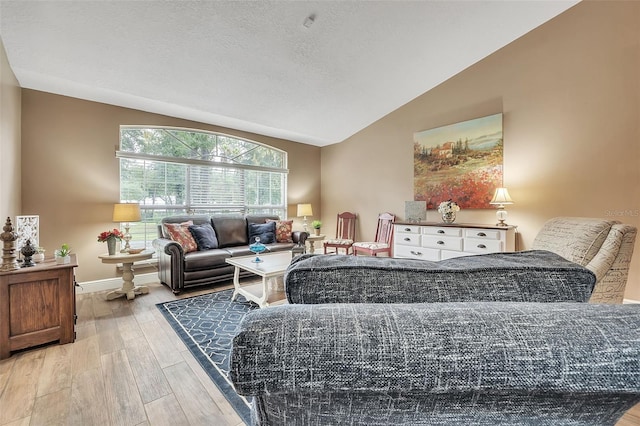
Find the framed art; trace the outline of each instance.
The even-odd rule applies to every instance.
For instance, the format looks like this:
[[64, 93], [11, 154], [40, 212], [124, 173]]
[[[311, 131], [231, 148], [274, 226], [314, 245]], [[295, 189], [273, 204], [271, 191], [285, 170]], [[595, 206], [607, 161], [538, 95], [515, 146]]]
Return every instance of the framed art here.
[[494, 207], [489, 204], [496, 188], [501, 187], [503, 179], [503, 142], [502, 113], [428, 130], [414, 133], [414, 201], [426, 201], [428, 209], [436, 208], [442, 201], [453, 200], [463, 209], [488, 209]]
[[29, 216], [16, 216], [15, 232], [17, 233], [16, 247], [16, 251], [18, 254], [25, 244], [27, 240], [31, 239], [31, 245], [35, 247], [39, 246], [39, 215], [31, 215]]

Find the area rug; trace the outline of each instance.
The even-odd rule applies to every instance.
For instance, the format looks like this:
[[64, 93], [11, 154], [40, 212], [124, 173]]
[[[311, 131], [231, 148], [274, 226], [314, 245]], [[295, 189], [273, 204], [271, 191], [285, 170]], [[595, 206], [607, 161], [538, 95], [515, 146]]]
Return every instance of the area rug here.
[[230, 301], [234, 290], [223, 291], [162, 303], [156, 305], [197, 360], [245, 423], [250, 425], [250, 401], [236, 393], [228, 377], [231, 345], [240, 322], [248, 312], [259, 307], [255, 304], [247, 301], [241, 295], [234, 301]]

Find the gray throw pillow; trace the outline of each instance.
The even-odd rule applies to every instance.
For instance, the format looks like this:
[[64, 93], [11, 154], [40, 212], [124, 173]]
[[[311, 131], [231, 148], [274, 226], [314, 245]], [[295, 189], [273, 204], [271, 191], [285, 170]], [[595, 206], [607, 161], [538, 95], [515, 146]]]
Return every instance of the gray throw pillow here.
[[271, 244], [276, 242], [275, 238], [276, 222], [267, 222], [269, 223], [259, 224], [249, 223], [249, 244], [253, 244], [255, 241], [255, 237], [260, 237], [260, 242], [264, 244]]
[[196, 242], [199, 251], [213, 249], [218, 248], [218, 241], [214, 230], [210, 223], [207, 223], [199, 225], [190, 225], [188, 228]]

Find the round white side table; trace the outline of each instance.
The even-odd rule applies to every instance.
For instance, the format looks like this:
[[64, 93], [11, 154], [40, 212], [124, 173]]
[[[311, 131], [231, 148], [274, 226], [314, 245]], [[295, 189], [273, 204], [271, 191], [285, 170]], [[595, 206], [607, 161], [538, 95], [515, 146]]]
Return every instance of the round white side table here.
[[127, 299], [130, 300], [134, 299], [136, 295], [143, 294], [148, 294], [149, 290], [147, 286], [135, 286], [133, 280], [134, 278], [133, 263], [150, 259], [155, 252], [152, 250], [146, 250], [138, 254], [118, 253], [111, 255], [105, 254], [97, 256], [101, 259], [102, 263], [109, 264], [117, 264], [122, 263], [123, 267], [123, 276], [122, 274], [123, 283], [122, 288], [107, 293], [106, 299], [111, 300], [126, 295]]

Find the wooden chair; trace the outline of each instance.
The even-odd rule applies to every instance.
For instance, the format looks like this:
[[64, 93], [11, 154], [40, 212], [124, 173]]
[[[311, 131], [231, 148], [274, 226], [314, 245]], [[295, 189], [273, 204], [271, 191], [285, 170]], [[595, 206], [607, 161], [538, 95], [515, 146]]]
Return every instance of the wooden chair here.
[[325, 254], [333, 253], [334, 254], [339, 254], [339, 249], [344, 249], [346, 254], [352, 251], [352, 247], [355, 237], [356, 213], [344, 212], [337, 215], [336, 234], [335, 239], [325, 240], [323, 244]]
[[391, 240], [393, 233], [393, 222], [395, 219], [395, 215], [388, 213], [381, 213], [378, 218], [378, 223], [376, 232], [375, 241], [371, 242], [355, 242], [352, 246], [354, 255], [363, 254], [372, 256], [376, 256], [380, 253], [386, 253], [391, 258]]

